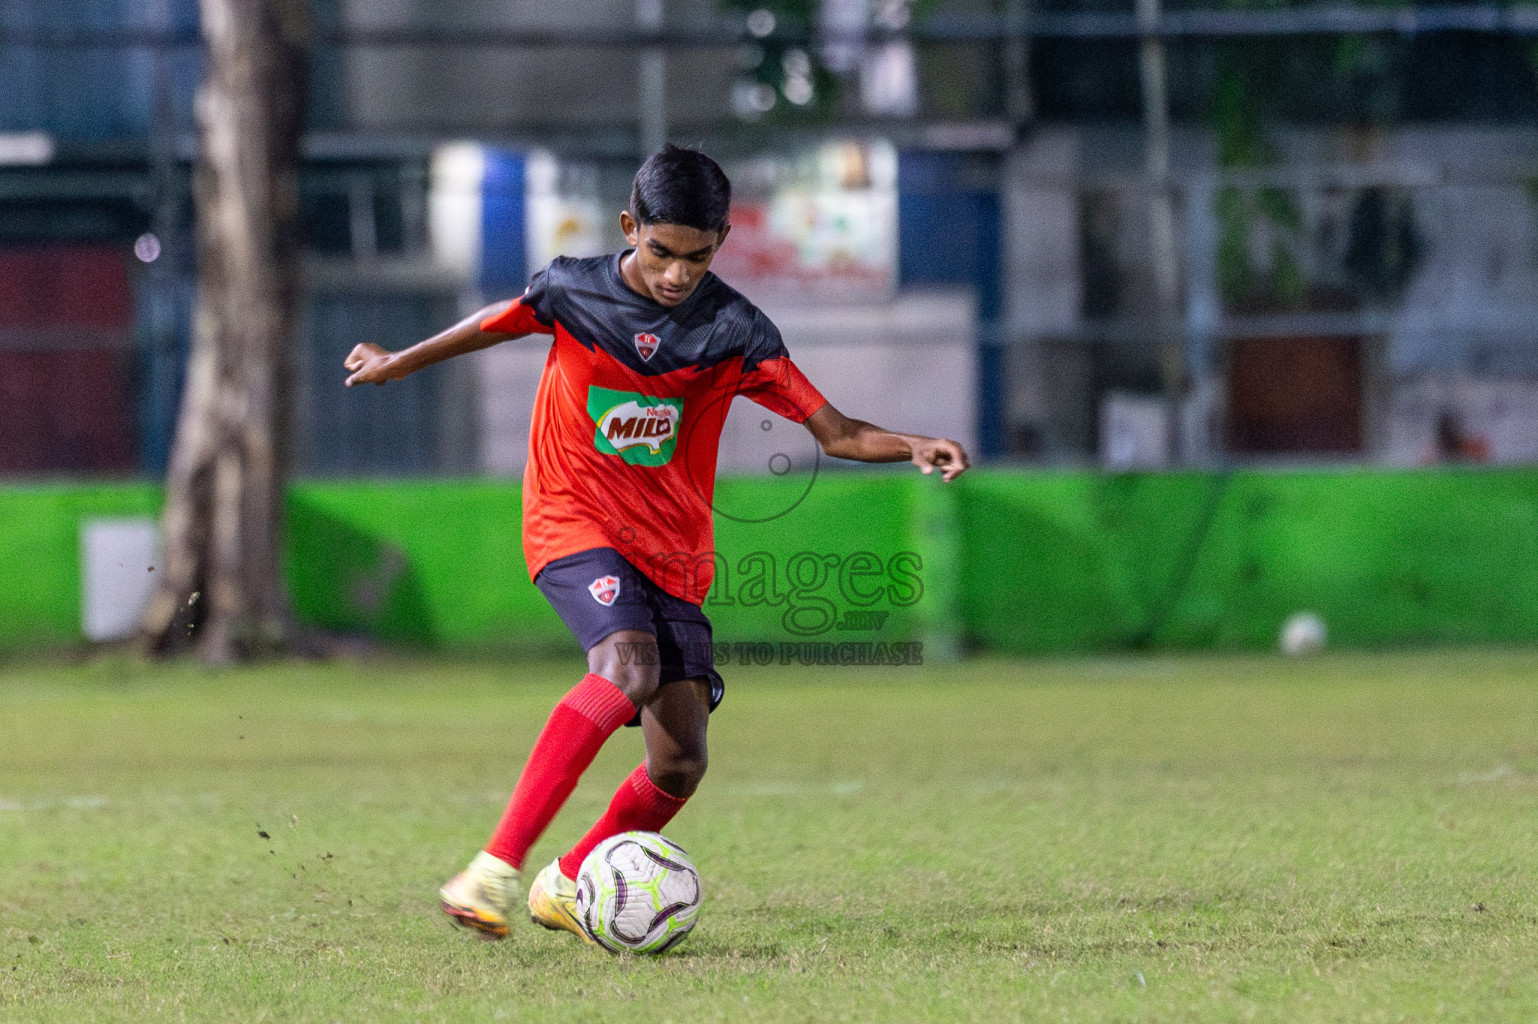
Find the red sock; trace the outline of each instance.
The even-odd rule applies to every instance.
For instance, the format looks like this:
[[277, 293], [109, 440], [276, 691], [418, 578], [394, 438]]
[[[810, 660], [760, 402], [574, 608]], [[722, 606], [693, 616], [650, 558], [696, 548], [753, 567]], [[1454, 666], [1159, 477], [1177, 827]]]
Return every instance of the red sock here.
[[560, 861], [560, 870], [568, 879], [575, 879], [583, 861], [591, 850], [607, 838], [628, 831], [660, 831], [684, 805], [687, 799], [673, 796], [661, 790], [649, 777], [643, 762], [618, 788], [606, 812], [591, 829]]
[[634, 716], [636, 709], [622, 691], [604, 677], [590, 673], [559, 701], [534, 745], [505, 812], [485, 851], [519, 869], [528, 851], [570, 795], [580, 777], [609, 736]]

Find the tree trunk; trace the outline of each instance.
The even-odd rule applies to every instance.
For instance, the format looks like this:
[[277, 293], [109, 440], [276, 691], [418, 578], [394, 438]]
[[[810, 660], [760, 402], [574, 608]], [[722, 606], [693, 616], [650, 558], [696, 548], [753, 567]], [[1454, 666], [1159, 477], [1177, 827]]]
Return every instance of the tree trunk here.
[[164, 655], [193, 649], [207, 661], [223, 663], [279, 653], [291, 640], [287, 601], [280, 574], [282, 502], [287, 466], [291, 342], [297, 294], [297, 172], [308, 68], [309, 0], [199, 0], [207, 73], [197, 104], [202, 139], [193, 179], [199, 284], [191, 359], [166, 483], [164, 576], [146, 614], [144, 629], [149, 648]]

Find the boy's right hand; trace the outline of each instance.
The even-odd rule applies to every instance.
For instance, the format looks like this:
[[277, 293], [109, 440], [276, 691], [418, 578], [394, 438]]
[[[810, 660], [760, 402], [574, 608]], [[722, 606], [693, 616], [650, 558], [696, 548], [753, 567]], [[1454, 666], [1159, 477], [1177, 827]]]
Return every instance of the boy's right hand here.
[[392, 371], [393, 354], [374, 343], [359, 343], [349, 354], [344, 361], [344, 368], [352, 372], [345, 382], [346, 387], [351, 387], [357, 384], [370, 383], [382, 385], [403, 375]]

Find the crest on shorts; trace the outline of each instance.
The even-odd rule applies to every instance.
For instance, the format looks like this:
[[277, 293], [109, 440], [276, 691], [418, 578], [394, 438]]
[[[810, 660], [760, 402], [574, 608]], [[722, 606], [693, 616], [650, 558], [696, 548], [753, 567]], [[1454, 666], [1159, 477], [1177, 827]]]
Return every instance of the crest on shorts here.
[[590, 593], [597, 602], [606, 607], [612, 606], [620, 591], [620, 580], [610, 574], [594, 580], [589, 586]]
[[643, 360], [649, 360], [660, 345], [660, 341], [656, 335], [643, 332], [634, 335], [634, 342], [637, 350]]

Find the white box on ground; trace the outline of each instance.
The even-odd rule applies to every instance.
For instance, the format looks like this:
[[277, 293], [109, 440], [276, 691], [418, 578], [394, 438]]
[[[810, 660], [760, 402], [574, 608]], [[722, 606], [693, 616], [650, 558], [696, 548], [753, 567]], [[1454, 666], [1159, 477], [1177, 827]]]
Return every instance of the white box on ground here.
[[1100, 422], [1100, 446], [1102, 466], [1114, 471], [1165, 468], [1170, 462], [1170, 428], [1168, 406], [1164, 399], [1121, 392], [1110, 392], [1102, 400]]
[[156, 575], [162, 568], [162, 542], [158, 524], [151, 518], [89, 519], [82, 523], [80, 534], [82, 569], [82, 631], [89, 640], [99, 642], [126, 639], [134, 634], [157, 582]]

